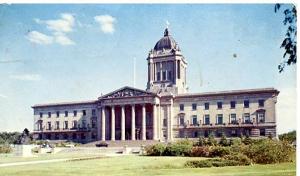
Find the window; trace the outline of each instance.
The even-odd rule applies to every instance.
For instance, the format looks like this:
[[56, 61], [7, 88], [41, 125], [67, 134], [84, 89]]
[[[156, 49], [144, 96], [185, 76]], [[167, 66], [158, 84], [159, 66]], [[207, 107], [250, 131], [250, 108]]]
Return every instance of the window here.
[[56, 117], [59, 117], [60, 114], [58, 110], [56, 113]]
[[232, 124], [236, 124], [237, 122], [236, 118], [236, 114], [231, 114], [230, 117], [230, 123]]
[[197, 116], [195, 115], [192, 116], [192, 121], [193, 125], [197, 125], [198, 124], [197, 121]]
[[249, 108], [249, 100], [244, 100], [244, 108]]
[[172, 72], [170, 71], [168, 71], [168, 80], [172, 81]]
[[205, 106], [205, 110], [208, 110], [209, 108], [209, 103], [205, 103], [204, 106]]
[[184, 124], [184, 116], [180, 116], [179, 118], [179, 122], [180, 126], [183, 126]]
[[208, 115], [209, 114], [205, 115], [204, 119], [205, 117], [204, 121], [205, 125], [209, 125], [210, 123], [210, 116]]
[[43, 113], [39, 113], [40, 118], [44, 117], [43, 116]]
[[194, 103], [192, 105], [192, 110], [197, 110], [197, 105], [198, 104]]
[[218, 114], [217, 117], [217, 124], [223, 124], [223, 114]]
[[184, 111], [184, 104], [180, 104], [180, 111]]
[[73, 128], [77, 128], [77, 121], [75, 119], [73, 122]]
[[92, 120], [92, 128], [96, 128], [96, 120]]
[[68, 129], [68, 121], [65, 121], [64, 124], [64, 129]]
[[48, 128], [46, 129], [51, 130], [51, 122], [48, 122]]
[[193, 137], [196, 138], [198, 137], [198, 131], [194, 131]]
[[74, 117], [78, 116], [77, 115], [77, 111], [76, 110], [74, 111], [73, 112]]
[[87, 115], [86, 114], [86, 110], [82, 110], [83, 116]]
[[265, 121], [265, 113], [263, 112], [259, 112], [258, 115], [258, 122], [260, 123], [264, 123]]
[[48, 116], [50, 119], [51, 115], [51, 112], [48, 112]]
[[59, 121], [56, 121], [56, 127], [54, 128], [59, 129]]
[[162, 80], [166, 80], [166, 71], [162, 71]]
[[217, 107], [218, 109], [222, 109], [222, 102], [217, 102]]
[[65, 117], [68, 117], [68, 111], [65, 111]]
[[260, 129], [260, 136], [265, 136], [265, 129]]
[[234, 129], [232, 130], [231, 131], [231, 136], [233, 137], [237, 137], [237, 131], [238, 130]]
[[206, 130], [205, 129], [204, 136], [205, 137], [207, 138], [209, 136], [210, 132]]
[[82, 120], [82, 128], [86, 128], [86, 121], [84, 120]]
[[165, 119], [167, 118], [163, 119], [163, 126], [166, 127], [167, 125], [167, 119]]
[[96, 116], [96, 110], [94, 109], [92, 109], [92, 116]]
[[161, 76], [160, 72], [157, 72], [157, 81], [160, 81], [161, 77]]
[[264, 100], [258, 100], [259, 107], [264, 107]]
[[235, 109], [236, 105], [236, 102], [235, 101], [231, 101], [230, 103], [231, 107], [231, 109]]
[[59, 134], [55, 134], [55, 140], [59, 140]]
[[250, 116], [250, 114], [249, 113], [245, 113], [244, 116], [244, 123], [248, 124], [251, 123]]

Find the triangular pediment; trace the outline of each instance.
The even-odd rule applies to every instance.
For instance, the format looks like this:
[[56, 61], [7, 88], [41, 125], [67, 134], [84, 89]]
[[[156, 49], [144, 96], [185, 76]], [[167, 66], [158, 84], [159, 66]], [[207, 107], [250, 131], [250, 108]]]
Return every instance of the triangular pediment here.
[[99, 98], [99, 99], [114, 98], [132, 97], [147, 96], [155, 96], [156, 94], [142, 90], [126, 86], [124, 87], [123, 87], [119, 89], [107, 94], [100, 97]]

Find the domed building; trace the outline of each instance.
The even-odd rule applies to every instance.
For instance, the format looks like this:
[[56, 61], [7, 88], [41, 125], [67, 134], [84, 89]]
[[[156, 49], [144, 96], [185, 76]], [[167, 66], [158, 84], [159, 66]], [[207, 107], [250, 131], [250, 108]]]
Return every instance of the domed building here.
[[101, 96], [97, 100], [76, 102], [68, 102], [48, 104], [38, 104], [31, 107], [34, 109], [34, 130], [35, 137], [39, 139], [58, 140], [71, 140], [79, 142], [90, 142], [99, 140], [113, 143], [125, 141], [141, 141], [134, 144], [140, 144], [148, 140], [155, 141], [171, 141], [183, 138], [190, 138], [195, 139], [201, 136], [207, 137], [211, 134], [219, 138], [223, 134], [229, 137], [237, 137], [243, 135], [254, 137], [259, 137], [276, 136], [276, 112], [275, 107], [279, 91], [273, 88], [269, 88], [238, 90], [234, 90], [215, 92], [189, 93], [186, 79], [187, 61], [181, 52], [179, 45], [171, 35], [169, 29], [166, 28], [163, 36], [148, 53], [147, 61], [148, 65], [148, 78], [146, 90], [126, 86]]

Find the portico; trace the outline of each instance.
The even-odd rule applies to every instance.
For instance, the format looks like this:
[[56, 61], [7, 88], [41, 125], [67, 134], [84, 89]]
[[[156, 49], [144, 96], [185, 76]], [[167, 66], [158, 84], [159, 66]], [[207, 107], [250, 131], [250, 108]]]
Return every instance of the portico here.
[[101, 131], [99, 130], [100, 135], [102, 141], [109, 140], [113, 141], [118, 140], [158, 140], [158, 125], [159, 117], [157, 111], [159, 100], [156, 95], [145, 91], [132, 88], [128, 87], [125, 87], [106, 95], [99, 97], [99, 102], [98, 109], [99, 107], [100, 117], [98, 123], [101, 123]]

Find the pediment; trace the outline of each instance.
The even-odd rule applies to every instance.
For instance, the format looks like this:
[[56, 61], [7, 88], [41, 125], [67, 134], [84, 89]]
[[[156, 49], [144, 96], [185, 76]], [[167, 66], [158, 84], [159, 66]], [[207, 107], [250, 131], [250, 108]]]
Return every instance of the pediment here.
[[116, 98], [132, 97], [147, 96], [154, 96], [155, 94], [153, 93], [138, 89], [126, 86], [122, 88], [107, 94], [100, 97], [99, 98], [99, 99]]

